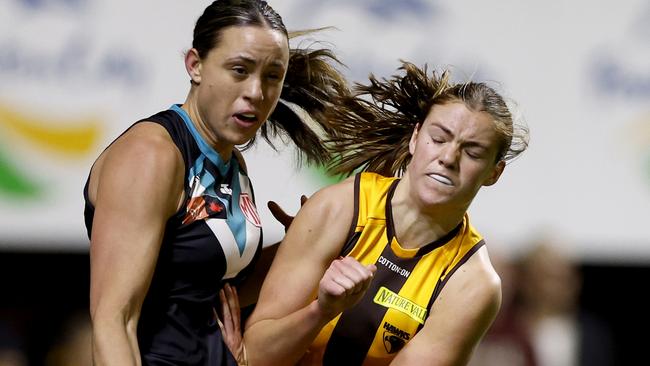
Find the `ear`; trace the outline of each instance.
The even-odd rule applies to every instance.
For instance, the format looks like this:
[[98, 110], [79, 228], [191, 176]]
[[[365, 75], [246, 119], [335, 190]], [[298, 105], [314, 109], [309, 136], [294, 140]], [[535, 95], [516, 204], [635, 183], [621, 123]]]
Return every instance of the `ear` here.
[[496, 165], [493, 169], [492, 174], [484, 181], [483, 186], [490, 186], [496, 183], [503, 172], [505, 168], [506, 164], [505, 161], [501, 160]]
[[420, 128], [420, 123], [416, 124], [416, 125], [409, 142], [409, 151], [411, 155], [413, 155], [415, 150], [418, 133]]
[[185, 58], [185, 64], [186, 70], [191, 79], [192, 82], [196, 84], [200, 84], [201, 80], [201, 67], [202, 63], [197, 50], [193, 48], [186, 53]]

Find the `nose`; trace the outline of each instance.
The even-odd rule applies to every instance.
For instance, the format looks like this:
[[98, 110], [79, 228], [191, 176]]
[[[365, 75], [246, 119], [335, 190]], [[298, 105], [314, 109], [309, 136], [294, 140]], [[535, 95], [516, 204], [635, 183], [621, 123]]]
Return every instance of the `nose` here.
[[264, 100], [263, 86], [262, 81], [259, 77], [252, 77], [248, 79], [248, 83], [246, 84], [245, 93], [244, 97], [254, 103]]
[[440, 153], [438, 159], [441, 164], [448, 168], [453, 169], [458, 166], [458, 162], [460, 155], [460, 150], [455, 144], [449, 143], [441, 147]]

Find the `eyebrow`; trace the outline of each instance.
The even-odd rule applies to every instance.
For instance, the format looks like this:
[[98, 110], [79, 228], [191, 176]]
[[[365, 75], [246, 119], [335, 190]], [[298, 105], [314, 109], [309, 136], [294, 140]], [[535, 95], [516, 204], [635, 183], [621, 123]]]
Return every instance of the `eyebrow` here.
[[[240, 61], [242, 61], [246, 63], [256, 65], [257, 61], [254, 59], [248, 56], [244, 55], [238, 55], [226, 59], [226, 63], [230, 63]], [[284, 67], [283, 63], [279, 60], [275, 60], [271, 61], [270, 66], [274, 67], [278, 67], [284, 69]]]
[[[490, 147], [478, 141], [472, 140], [468, 140], [470, 141], [463, 141], [462, 146], [467, 147], [476, 147], [481, 148], [486, 150], [490, 149], [488, 148]], [[454, 136], [453, 132], [446, 127], [436, 122], [434, 122], [429, 126], [437, 128], [443, 131], [446, 135], [450, 136]]]
[[485, 145], [477, 141], [465, 141], [467, 142], [463, 142], [462, 146], [473, 148], [473, 147], [480, 148], [487, 151], [488, 150], [489, 150], [488, 146]]
[[432, 128], [435, 127], [441, 130], [448, 135], [453, 136], [453, 133], [449, 129], [442, 125], [436, 122], [432, 122], [430, 125]]
[[233, 56], [227, 59], [229, 61], [235, 61], [242, 60], [248, 62], [254, 63], [255, 61], [254, 59], [248, 56], [240, 54], [240, 55]]

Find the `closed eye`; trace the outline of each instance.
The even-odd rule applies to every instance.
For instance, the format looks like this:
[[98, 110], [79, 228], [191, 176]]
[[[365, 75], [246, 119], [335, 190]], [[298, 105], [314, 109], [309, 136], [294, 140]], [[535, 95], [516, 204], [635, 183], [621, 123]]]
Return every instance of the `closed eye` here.
[[282, 79], [282, 75], [278, 73], [269, 73], [268, 75], [267, 73], [267, 78], [270, 80], [274, 81], [278, 81]]
[[465, 149], [465, 153], [471, 158], [476, 160], [484, 158], [485, 154], [485, 152], [483, 149], [479, 148], [473, 148], [469, 149]]
[[473, 159], [480, 159], [481, 157], [481, 155], [473, 152], [468, 152], [470, 151], [466, 152], [469, 157]]
[[445, 142], [445, 138], [438, 136], [431, 136], [431, 139], [434, 143], [439, 144], [443, 143]]

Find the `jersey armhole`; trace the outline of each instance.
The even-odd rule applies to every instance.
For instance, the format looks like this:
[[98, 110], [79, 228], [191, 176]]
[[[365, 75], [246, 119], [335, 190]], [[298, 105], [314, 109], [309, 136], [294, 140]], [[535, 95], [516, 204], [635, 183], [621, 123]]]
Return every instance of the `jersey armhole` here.
[[[474, 254], [482, 247], [485, 245], [485, 241], [482, 239], [471, 248], [457, 264], [446, 273], [443, 273], [439, 279], [435, 287], [426, 309], [427, 309], [427, 317], [430, 312], [433, 304], [448, 281], [455, 272], [459, 268]], [[417, 331], [421, 330], [424, 324], [420, 324]]]

